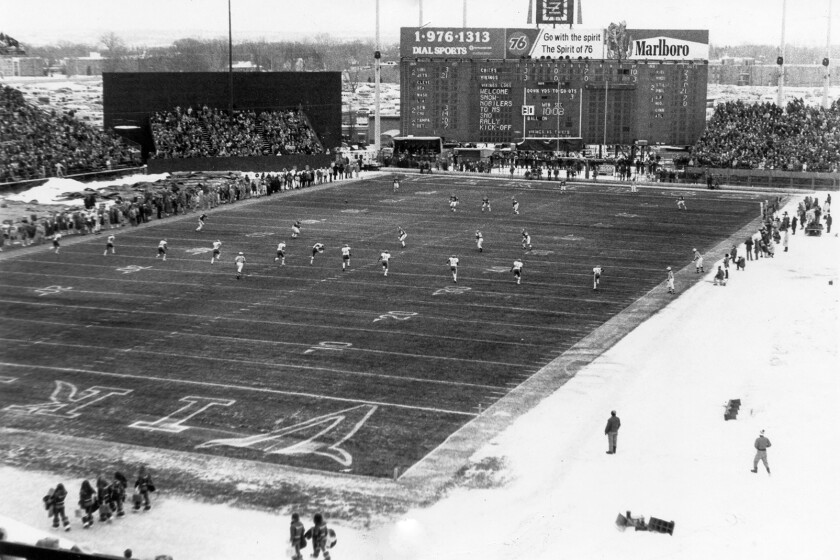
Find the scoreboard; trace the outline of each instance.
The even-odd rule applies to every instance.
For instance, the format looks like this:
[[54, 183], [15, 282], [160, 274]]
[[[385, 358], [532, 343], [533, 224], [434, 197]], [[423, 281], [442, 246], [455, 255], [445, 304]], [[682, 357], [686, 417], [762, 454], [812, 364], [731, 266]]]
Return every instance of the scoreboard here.
[[[493, 43], [492, 33], [485, 44], [474, 46], [482, 55], [470, 56], [472, 46], [462, 50], [456, 44], [441, 49], [438, 57], [434, 46], [403, 48], [403, 55], [413, 52], [420, 56], [403, 56], [401, 60], [401, 93], [402, 135], [441, 136], [447, 140], [467, 142], [520, 142], [526, 138], [581, 138], [585, 144], [629, 144], [636, 140], [674, 145], [692, 145], [704, 131], [708, 67], [706, 61], [691, 59], [624, 59], [508, 58], [512, 40], [503, 47]], [[640, 50], [658, 48], [653, 57], [676, 47], [638, 40]], [[424, 36], [408, 36], [411, 42], [423, 42]], [[481, 38], [480, 31], [475, 31], [473, 36]], [[522, 34], [513, 37], [521, 42]]]

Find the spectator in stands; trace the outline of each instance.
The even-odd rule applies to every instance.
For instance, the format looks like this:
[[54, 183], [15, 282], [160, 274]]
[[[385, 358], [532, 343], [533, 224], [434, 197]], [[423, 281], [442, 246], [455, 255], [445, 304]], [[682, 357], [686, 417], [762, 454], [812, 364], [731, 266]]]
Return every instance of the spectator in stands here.
[[281, 155], [296, 153], [316, 154], [325, 152], [302, 111], [238, 111], [230, 115], [219, 109], [204, 106], [194, 111], [191, 106], [185, 111], [178, 107], [170, 112], [158, 112], [150, 119], [156, 148], [156, 157], [170, 158]]
[[806, 106], [802, 99], [794, 99], [783, 109], [772, 103], [748, 104], [741, 101], [729, 102], [718, 105], [703, 135], [692, 150], [691, 156], [695, 165], [726, 168], [799, 170], [830, 172], [840, 169], [840, 102], [836, 100], [829, 109]]
[[108, 162], [129, 165], [135, 162], [135, 152], [116, 136], [97, 130], [83, 122], [76, 120], [73, 113], [46, 112], [27, 103], [20, 91], [3, 85], [0, 89], [0, 183], [20, 181], [45, 177], [48, 169], [58, 176], [107, 169]]

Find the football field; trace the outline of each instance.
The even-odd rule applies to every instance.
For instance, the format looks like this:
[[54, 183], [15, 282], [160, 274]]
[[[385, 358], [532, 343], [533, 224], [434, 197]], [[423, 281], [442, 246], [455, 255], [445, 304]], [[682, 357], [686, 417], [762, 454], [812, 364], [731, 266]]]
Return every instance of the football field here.
[[[0, 260], [0, 311], [0, 426], [110, 442], [237, 458], [329, 472], [389, 478], [396, 467], [409, 469], [558, 356], [664, 281], [666, 265], [677, 271], [690, 265], [694, 247], [706, 253], [758, 216], [759, 194], [644, 188], [634, 195], [623, 185], [570, 186], [564, 193], [553, 183], [427, 175], [406, 177], [395, 194], [389, 174], [368, 179], [297, 191], [212, 210], [202, 231], [196, 231], [196, 214], [157, 221], [146, 227], [116, 229], [116, 254], [104, 256], [106, 234], [86, 236], [54, 253], [46, 246]], [[678, 292], [701, 278], [691, 268], [678, 273]], [[238, 281], [233, 260], [240, 250], [246, 258], [243, 278]], [[524, 262], [521, 285], [509, 270], [517, 257]], [[287, 242], [285, 267], [274, 260], [278, 242]], [[222, 241], [221, 262], [209, 263], [214, 240]], [[592, 290], [592, 268], [604, 268], [599, 291]], [[377, 258], [386, 250], [392, 253], [387, 277]], [[351, 246], [350, 267], [342, 271], [342, 245]], [[156, 257], [159, 240], [169, 242], [166, 261]], [[459, 257], [457, 284], [453, 279], [447, 258]], [[522, 249], [522, 228], [531, 235], [532, 249]], [[302, 221], [301, 236], [291, 239], [293, 221]], [[688, 211], [677, 211], [676, 197], [686, 197]], [[398, 240], [399, 225], [408, 233], [404, 249]], [[483, 252], [476, 249], [476, 229], [483, 233]], [[315, 242], [326, 246], [309, 264]], [[450, 210], [449, 197], [460, 198], [456, 213]], [[481, 211], [483, 197], [488, 197], [493, 211]], [[512, 196], [520, 203], [519, 214], [512, 212]]]

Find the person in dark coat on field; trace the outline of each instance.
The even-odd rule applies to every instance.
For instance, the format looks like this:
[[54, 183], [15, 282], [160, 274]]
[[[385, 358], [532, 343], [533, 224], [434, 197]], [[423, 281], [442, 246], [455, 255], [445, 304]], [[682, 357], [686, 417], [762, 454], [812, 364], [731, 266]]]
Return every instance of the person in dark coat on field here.
[[79, 505], [84, 512], [82, 519], [83, 524], [83, 528], [89, 528], [93, 523], [93, 514], [95, 510], [96, 498], [96, 493], [88, 480], [84, 480], [81, 484], [79, 498]]
[[124, 475], [119, 472], [115, 472], [111, 488], [111, 498], [112, 502], [111, 507], [117, 517], [123, 517], [125, 513], [123, 505], [125, 501], [128, 481]]
[[758, 462], [762, 461], [767, 471], [768, 475], [770, 474], [769, 464], [767, 458], [767, 450], [771, 445], [770, 441], [765, 435], [765, 431], [761, 429], [759, 437], [755, 440], [754, 445], [756, 452], [754, 459], [754, 465], [752, 471], [750, 472], [757, 473]]
[[316, 513], [313, 518], [314, 526], [310, 529], [312, 537], [314, 552], [312, 556], [317, 559], [320, 552], [323, 552], [324, 560], [330, 560], [329, 545], [329, 531], [326, 522], [321, 513]]
[[111, 506], [112, 500], [111, 496], [112, 492], [112, 487], [109, 481], [105, 477], [104, 475], [100, 475], [97, 479], [96, 483], [97, 489], [97, 495], [99, 506], [99, 516], [100, 522], [111, 522], [112, 510]]
[[615, 409], [613, 410], [605, 428], [605, 433], [608, 439], [609, 450], [605, 453], [610, 454], [616, 454], [617, 434], [621, 424], [619, 417], [617, 417]]
[[70, 531], [70, 523], [65, 511], [65, 501], [67, 492], [63, 484], [59, 483], [54, 490], [51, 489], [49, 493], [43, 498], [46, 507], [48, 511], [48, 516], [52, 516], [53, 520], [52, 524], [53, 528], [59, 529], [59, 521], [60, 519], [64, 527], [65, 531]]
[[794, 215], [791, 221], [792, 235], [795, 235], [797, 228], [797, 217], [798, 216]]
[[754, 242], [753, 241], [752, 237], [748, 237], [746, 241], [745, 240], [746, 252], [747, 260], [753, 260], [752, 250]]
[[824, 219], [826, 226], [826, 233], [830, 233], [831, 229], [832, 222], [833, 220], [830, 214], [830, 212], [826, 212]]
[[293, 560], [302, 560], [303, 557], [300, 551], [306, 546], [305, 529], [303, 524], [300, 520], [298, 513], [293, 513], [291, 518], [290, 533], [290, 544], [294, 552]]
[[142, 502], [144, 511], [148, 511], [151, 507], [149, 496], [150, 492], [154, 492], [154, 486], [150, 475], [147, 471], [145, 467], [141, 466], [139, 472], [138, 477], [135, 483], [135, 493], [139, 494], [140, 499], [135, 499], [133, 508], [135, 512], [139, 511], [141, 502]]

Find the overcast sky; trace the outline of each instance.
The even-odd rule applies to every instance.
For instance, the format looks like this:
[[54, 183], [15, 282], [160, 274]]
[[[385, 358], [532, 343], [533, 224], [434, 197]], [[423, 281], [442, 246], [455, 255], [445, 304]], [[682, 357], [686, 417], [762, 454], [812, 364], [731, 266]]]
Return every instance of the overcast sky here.
[[[135, 45], [156, 45], [187, 36], [214, 37], [227, 35], [227, 0], [0, 0], [0, 30], [24, 42], [37, 45], [66, 40], [94, 43], [103, 32], [113, 31]], [[583, 0], [583, 27], [601, 28], [624, 19], [631, 28], [709, 29], [711, 42], [718, 45], [749, 43], [778, 44], [781, 36], [782, 0], [646, 0], [639, 2], [612, 0]], [[323, 32], [338, 37], [375, 37], [375, 0], [232, 0], [234, 39], [300, 39]], [[789, 44], [820, 46], [825, 44], [829, 0], [788, 1], [786, 39]], [[526, 25], [528, 0], [467, 0], [467, 24], [472, 27], [521, 27]], [[380, 0], [380, 31], [383, 42], [397, 42], [400, 26], [418, 26], [420, 0]], [[437, 27], [462, 26], [462, 0], [423, 0], [424, 22]], [[834, 1], [833, 23], [835, 43], [840, 43], [840, 1]]]

